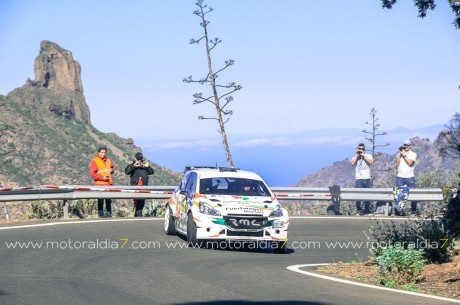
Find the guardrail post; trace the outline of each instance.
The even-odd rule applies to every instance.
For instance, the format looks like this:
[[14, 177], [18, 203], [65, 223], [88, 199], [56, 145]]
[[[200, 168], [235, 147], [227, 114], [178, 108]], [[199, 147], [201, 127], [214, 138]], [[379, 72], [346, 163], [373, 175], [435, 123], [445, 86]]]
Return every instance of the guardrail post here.
[[64, 212], [64, 217], [65, 219], [69, 218], [69, 204], [68, 200], [64, 200], [64, 208], [63, 206]]
[[385, 208], [384, 213], [385, 216], [389, 216], [389, 203], [388, 200], [385, 204]]
[[6, 204], [5, 202], [3, 207], [4, 209], [4, 213], [7, 220], [9, 220], [9, 215], [8, 210]]

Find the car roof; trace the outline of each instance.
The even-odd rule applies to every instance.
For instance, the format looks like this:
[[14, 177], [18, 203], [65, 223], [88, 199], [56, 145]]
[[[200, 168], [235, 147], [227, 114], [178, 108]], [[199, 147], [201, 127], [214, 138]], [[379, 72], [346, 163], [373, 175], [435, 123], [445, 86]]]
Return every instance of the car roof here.
[[263, 180], [259, 175], [253, 172], [244, 170], [236, 169], [229, 169], [225, 167], [223, 171], [222, 168], [193, 168], [185, 173], [192, 171], [197, 173], [200, 179], [202, 178], [225, 177], [239, 178], [243, 178], [259, 180]]

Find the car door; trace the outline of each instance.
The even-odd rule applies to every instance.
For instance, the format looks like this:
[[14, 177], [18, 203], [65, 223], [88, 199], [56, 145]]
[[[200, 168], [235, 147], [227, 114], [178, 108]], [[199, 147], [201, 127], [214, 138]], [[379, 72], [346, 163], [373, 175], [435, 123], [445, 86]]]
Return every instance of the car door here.
[[186, 186], [189, 179], [191, 175], [191, 173], [187, 173], [182, 180], [178, 188], [179, 189], [175, 191], [176, 195], [177, 202], [179, 206], [179, 218], [177, 222], [176, 223], [176, 227], [180, 230], [184, 231], [186, 227], [186, 214], [182, 211], [185, 211], [183, 207], [187, 205], [186, 203], [187, 199], [186, 192]]
[[187, 214], [189, 207], [191, 207], [193, 203], [193, 198], [195, 197], [197, 182], [197, 174], [193, 171], [188, 178], [185, 191], [186, 193], [186, 202], [182, 208], [182, 205], [181, 208], [181, 212], [183, 207], [183, 211], [183, 212]]
[[180, 208], [181, 214], [183, 215], [184, 223], [184, 227], [186, 231], [187, 222], [189, 213], [188, 213], [193, 204], [193, 200], [195, 196], [197, 183], [197, 174], [194, 172], [192, 172], [187, 181], [185, 192], [186, 194], [186, 200], [181, 204]]

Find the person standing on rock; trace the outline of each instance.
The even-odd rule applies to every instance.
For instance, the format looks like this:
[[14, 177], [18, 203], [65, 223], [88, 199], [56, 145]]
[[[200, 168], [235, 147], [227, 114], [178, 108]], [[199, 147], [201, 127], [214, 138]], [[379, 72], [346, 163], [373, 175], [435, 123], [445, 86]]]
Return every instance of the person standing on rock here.
[[[130, 175], [130, 185], [143, 186], [148, 185], [149, 175], [154, 174], [154, 169], [151, 167], [149, 161], [145, 160], [143, 154], [139, 152], [136, 152], [133, 162], [128, 165], [125, 169], [125, 174]], [[145, 203], [145, 199], [134, 199], [135, 217], [142, 217], [142, 213]]]
[[[112, 180], [111, 176], [114, 171], [114, 166], [110, 159], [107, 156], [107, 147], [99, 147], [97, 156], [90, 162], [90, 174], [94, 181], [94, 185], [99, 186], [107, 186], [112, 185]], [[111, 207], [112, 199], [98, 199], [98, 214], [100, 218], [104, 217], [103, 205], [105, 200], [106, 209], [108, 217], [112, 217], [112, 212]]]

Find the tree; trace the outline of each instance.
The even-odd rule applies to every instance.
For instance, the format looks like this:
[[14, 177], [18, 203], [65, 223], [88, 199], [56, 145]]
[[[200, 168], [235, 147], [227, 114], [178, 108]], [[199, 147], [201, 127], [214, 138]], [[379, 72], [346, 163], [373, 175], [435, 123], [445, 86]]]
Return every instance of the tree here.
[[[436, 7], [435, 0], [414, 0], [414, 4], [417, 8], [418, 12], [418, 17], [425, 18], [428, 10], [434, 10]], [[460, 29], [460, 0], [448, 0], [449, 3], [455, 15], [454, 19], [453, 24], [457, 29]], [[387, 9], [391, 9], [395, 3], [396, 4], [397, 0], [382, 0], [382, 8]]]
[[381, 125], [376, 122], [380, 119], [375, 116], [377, 112], [374, 107], [373, 109], [372, 107], [370, 114], [372, 119], [371, 123], [367, 122], [365, 122], [366, 124], [371, 126], [372, 130], [370, 131], [364, 130], [361, 132], [372, 135], [370, 137], [364, 138], [368, 141], [371, 142], [372, 146], [371, 154], [372, 156], [374, 161], [371, 165], [371, 175], [372, 183], [374, 182], [375, 178], [375, 171], [386, 171], [391, 170], [390, 168], [377, 170], [375, 168], [375, 161], [383, 154], [380, 152], [376, 152], [377, 147], [385, 147], [391, 145], [387, 143], [382, 145], [377, 145], [376, 142], [376, 137], [388, 134], [386, 132], [378, 133], [377, 131]]
[[[448, 156], [454, 158], [460, 158], [460, 113], [455, 113], [449, 123], [446, 127], [447, 129], [440, 132], [436, 141], [439, 146], [439, 151], [441, 156]], [[448, 234], [455, 238], [460, 238], [460, 182], [456, 196], [449, 196], [450, 198], [443, 217], [443, 222]]]
[[446, 130], [441, 131], [436, 140], [436, 143], [439, 145], [440, 149], [439, 149], [441, 156], [449, 156], [453, 158], [460, 158], [460, 113], [456, 113], [450, 121], [450, 124], [446, 126]]
[[[232, 115], [233, 111], [226, 108], [233, 99], [233, 98], [230, 94], [241, 89], [243, 87], [232, 82], [226, 85], [221, 85], [216, 82], [219, 73], [226, 69], [234, 64], [234, 60], [230, 59], [226, 61], [223, 67], [214, 72], [211, 57], [211, 51], [223, 41], [218, 38], [210, 39], [208, 37], [208, 26], [210, 22], [205, 18], [207, 14], [213, 11], [213, 9], [203, 4], [204, 0], [198, 0], [196, 3], [199, 9], [193, 12], [201, 19], [200, 27], [201, 25], [204, 31], [204, 35], [198, 39], [191, 39], [189, 44], [199, 44], [200, 41], [204, 40], [206, 49], [208, 68], [208, 74], [199, 80], [195, 80], [190, 76], [182, 81], [189, 83], [198, 83], [202, 85], [207, 84], [211, 86], [212, 90], [212, 95], [204, 97], [202, 93], [196, 93], [193, 95], [195, 99], [193, 103], [198, 104], [205, 102], [211, 103], [215, 107], [216, 111], [217, 117], [209, 117], [199, 116], [198, 119], [203, 120], [209, 119], [218, 121], [219, 127], [218, 131], [221, 135], [228, 163], [230, 167], [234, 167], [232, 157], [228, 143], [227, 136], [225, 129], [225, 124], [228, 122], [229, 118], [228, 116], [225, 121], [223, 117]], [[218, 89], [223, 90], [228, 90], [219, 96]], [[221, 100], [225, 98], [224, 102]]]

